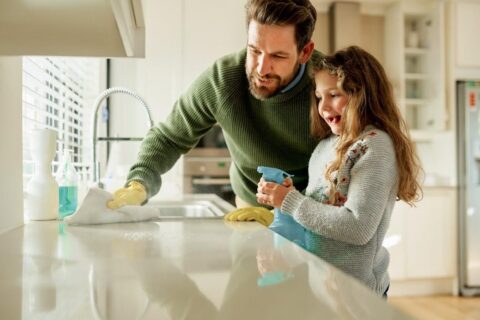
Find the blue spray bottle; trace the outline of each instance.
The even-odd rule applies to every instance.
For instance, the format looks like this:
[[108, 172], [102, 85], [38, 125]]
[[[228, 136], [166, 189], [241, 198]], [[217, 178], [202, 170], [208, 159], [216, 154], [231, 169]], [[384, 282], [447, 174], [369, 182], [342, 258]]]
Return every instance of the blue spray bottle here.
[[[289, 240], [294, 242], [303, 247], [304, 247], [304, 228], [299, 224], [288, 214], [283, 212], [275, 207], [274, 212], [274, 220], [269, 227], [271, 230], [275, 232], [274, 237], [274, 245], [277, 249], [282, 245], [286, 238]], [[295, 275], [291, 272], [273, 271], [275, 272], [267, 272], [263, 274], [263, 276], [257, 279], [257, 286], [262, 287], [273, 286], [282, 283], [295, 277]], [[257, 171], [262, 174], [263, 179], [268, 182], [274, 182], [280, 184], [282, 184], [285, 179], [294, 176], [282, 170], [276, 168], [261, 166], [257, 167]], [[281, 237], [279, 235], [283, 236], [284, 238]]]
[[[274, 209], [274, 220], [269, 227], [271, 230], [304, 248], [305, 248], [305, 228], [294, 220], [292, 216], [276, 208]], [[276, 168], [261, 166], [257, 167], [257, 171], [262, 174], [263, 179], [268, 182], [276, 182], [274, 183], [282, 184], [285, 179], [294, 176], [282, 170]], [[280, 240], [277, 236], [275, 239], [277, 245]]]

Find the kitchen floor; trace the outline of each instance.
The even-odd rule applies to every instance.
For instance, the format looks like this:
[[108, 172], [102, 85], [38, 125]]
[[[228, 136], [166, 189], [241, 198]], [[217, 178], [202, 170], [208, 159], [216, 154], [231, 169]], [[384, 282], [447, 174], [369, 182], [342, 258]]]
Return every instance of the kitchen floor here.
[[460, 319], [469, 320], [480, 319], [480, 297], [468, 297], [446, 296], [417, 296], [413, 297], [389, 297], [388, 302], [417, 319], [426, 320], [456, 320]]

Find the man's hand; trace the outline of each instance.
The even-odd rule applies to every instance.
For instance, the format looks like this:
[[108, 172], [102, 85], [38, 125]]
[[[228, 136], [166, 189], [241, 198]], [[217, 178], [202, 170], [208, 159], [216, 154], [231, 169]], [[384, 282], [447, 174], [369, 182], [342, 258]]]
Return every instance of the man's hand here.
[[140, 183], [136, 181], [133, 181], [129, 183], [128, 187], [119, 189], [115, 191], [113, 199], [107, 202], [107, 207], [111, 209], [116, 209], [126, 205], [141, 205], [147, 198], [147, 193], [145, 187]]
[[256, 221], [268, 227], [273, 221], [274, 216], [272, 212], [262, 207], [249, 207], [245, 208], [241, 208], [233, 211], [224, 216], [224, 219], [228, 221]]

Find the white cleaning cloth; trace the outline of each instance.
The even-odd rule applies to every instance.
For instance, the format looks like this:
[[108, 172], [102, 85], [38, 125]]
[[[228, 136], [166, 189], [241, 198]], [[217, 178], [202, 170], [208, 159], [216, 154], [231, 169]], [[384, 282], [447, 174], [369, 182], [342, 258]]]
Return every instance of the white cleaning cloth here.
[[72, 215], [63, 219], [68, 224], [75, 224], [79, 225], [84, 224], [101, 224], [125, 222], [134, 222], [150, 220], [159, 216], [159, 209], [157, 208], [145, 206], [126, 206], [116, 209], [110, 209], [106, 206], [107, 202], [113, 198], [113, 195], [104, 190], [96, 188], [90, 188], [79, 209]]

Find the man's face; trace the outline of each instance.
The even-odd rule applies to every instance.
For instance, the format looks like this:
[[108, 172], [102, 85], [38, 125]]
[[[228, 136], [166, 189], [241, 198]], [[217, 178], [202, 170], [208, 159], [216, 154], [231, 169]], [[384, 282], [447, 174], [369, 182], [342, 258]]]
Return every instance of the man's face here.
[[[276, 94], [289, 84], [295, 76], [300, 64], [306, 62], [311, 55], [311, 51], [303, 49], [299, 54], [295, 38], [295, 27], [292, 25], [284, 26], [260, 24], [253, 20], [249, 23], [248, 32], [247, 54], [246, 65], [246, 71], [251, 93], [258, 99], [266, 99]], [[313, 51], [313, 42], [310, 47]]]

